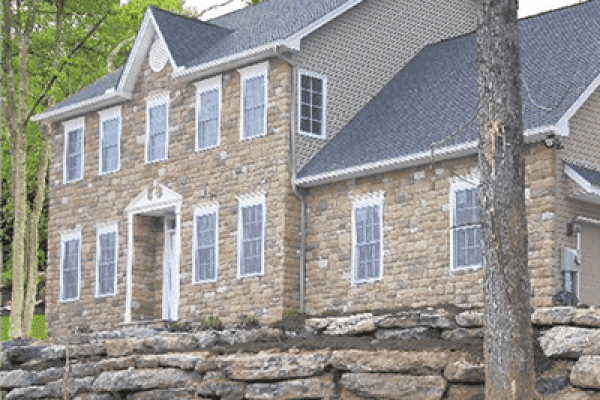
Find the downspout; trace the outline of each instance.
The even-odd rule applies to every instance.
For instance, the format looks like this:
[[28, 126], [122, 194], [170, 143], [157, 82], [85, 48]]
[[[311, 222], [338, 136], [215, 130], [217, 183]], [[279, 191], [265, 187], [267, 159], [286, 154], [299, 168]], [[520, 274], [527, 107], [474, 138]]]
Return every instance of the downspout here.
[[289, 58], [283, 55], [280, 51], [280, 47], [277, 47], [276, 52], [278, 58], [289, 64], [291, 68], [290, 109], [290, 151], [291, 187], [294, 194], [300, 201], [301, 223], [300, 221], [301, 231], [300, 256], [300, 286], [299, 290], [300, 302], [300, 313], [305, 314], [305, 301], [304, 297], [305, 291], [305, 252], [306, 230], [306, 199], [305, 195], [306, 191], [298, 187], [295, 183], [296, 179], [295, 138], [297, 98], [296, 87], [296, 81], [298, 70], [296, 63]]

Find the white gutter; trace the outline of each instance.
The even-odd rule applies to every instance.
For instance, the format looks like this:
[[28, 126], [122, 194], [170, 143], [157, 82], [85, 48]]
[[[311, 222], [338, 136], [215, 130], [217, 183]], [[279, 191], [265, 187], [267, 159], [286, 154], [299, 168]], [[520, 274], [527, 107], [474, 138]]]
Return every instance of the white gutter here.
[[594, 195], [600, 196], [600, 189], [594, 186], [578, 173], [568, 165], [565, 165], [564, 173], [568, 176], [574, 181], [588, 193]]
[[[410, 167], [423, 165], [431, 162], [431, 151], [426, 151], [400, 157], [361, 165], [328, 172], [299, 179], [294, 183], [301, 187], [311, 187], [348, 179], [352, 179]], [[441, 148], [436, 150], [434, 154], [434, 161], [439, 161], [459, 158], [477, 154], [478, 150], [478, 141], [471, 141], [463, 144]], [[549, 135], [556, 134], [557, 130], [555, 126], [545, 126], [527, 130], [524, 133], [524, 143], [530, 143], [545, 139]]]
[[582, 223], [589, 224], [593, 225], [600, 226], [600, 220], [596, 219], [589, 218], [581, 216], [576, 216], [578, 217], [574, 218], [573, 222], [578, 223]]

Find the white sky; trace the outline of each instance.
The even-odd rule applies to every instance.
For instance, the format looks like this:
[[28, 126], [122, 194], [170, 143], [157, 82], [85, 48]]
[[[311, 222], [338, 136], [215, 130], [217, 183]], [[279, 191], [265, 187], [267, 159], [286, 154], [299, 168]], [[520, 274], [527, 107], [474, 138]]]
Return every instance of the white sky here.
[[[519, 18], [521, 18], [558, 8], [577, 3], [580, 1], [578, 0], [520, 0]], [[247, 1], [243, 0], [233, 0], [231, 3], [224, 7], [222, 7], [206, 13], [202, 19], [209, 19], [244, 7]], [[222, 3], [226, 0], [186, 0], [186, 6], [191, 7], [196, 7], [199, 11], [207, 8], [213, 5]]]

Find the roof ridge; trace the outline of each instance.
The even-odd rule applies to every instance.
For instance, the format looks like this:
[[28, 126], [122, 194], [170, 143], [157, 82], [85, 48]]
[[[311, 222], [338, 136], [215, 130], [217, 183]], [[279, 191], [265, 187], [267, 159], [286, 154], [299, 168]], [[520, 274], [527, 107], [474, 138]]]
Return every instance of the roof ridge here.
[[149, 5], [148, 8], [168, 14], [172, 16], [177, 17], [206, 25], [210, 25], [209, 26], [227, 30], [231, 32], [231, 30], [209, 22], [208, 21], [204, 21], [195, 17], [191, 16], [182, 15], [169, 10], [166, 10], [153, 5]]

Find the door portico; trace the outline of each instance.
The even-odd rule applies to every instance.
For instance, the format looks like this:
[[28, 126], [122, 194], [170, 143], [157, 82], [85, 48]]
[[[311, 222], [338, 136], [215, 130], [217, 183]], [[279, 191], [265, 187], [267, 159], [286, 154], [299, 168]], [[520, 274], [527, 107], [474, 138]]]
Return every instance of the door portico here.
[[[162, 319], [178, 320], [179, 290], [180, 238], [180, 215], [182, 196], [163, 185], [158, 184], [154, 180], [153, 186], [145, 189], [126, 207], [128, 218], [127, 260], [126, 281], [125, 323], [132, 323], [132, 314], [134, 278], [134, 263], [136, 262], [134, 230], [136, 217], [161, 217], [165, 226], [161, 229], [164, 234], [161, 253], [162, 263], [158, 264], [162, 269], [162, 289], [161, 293], [162, 301]], [[137, 254], [140, 258], [140, 262], [142, 254]]]

